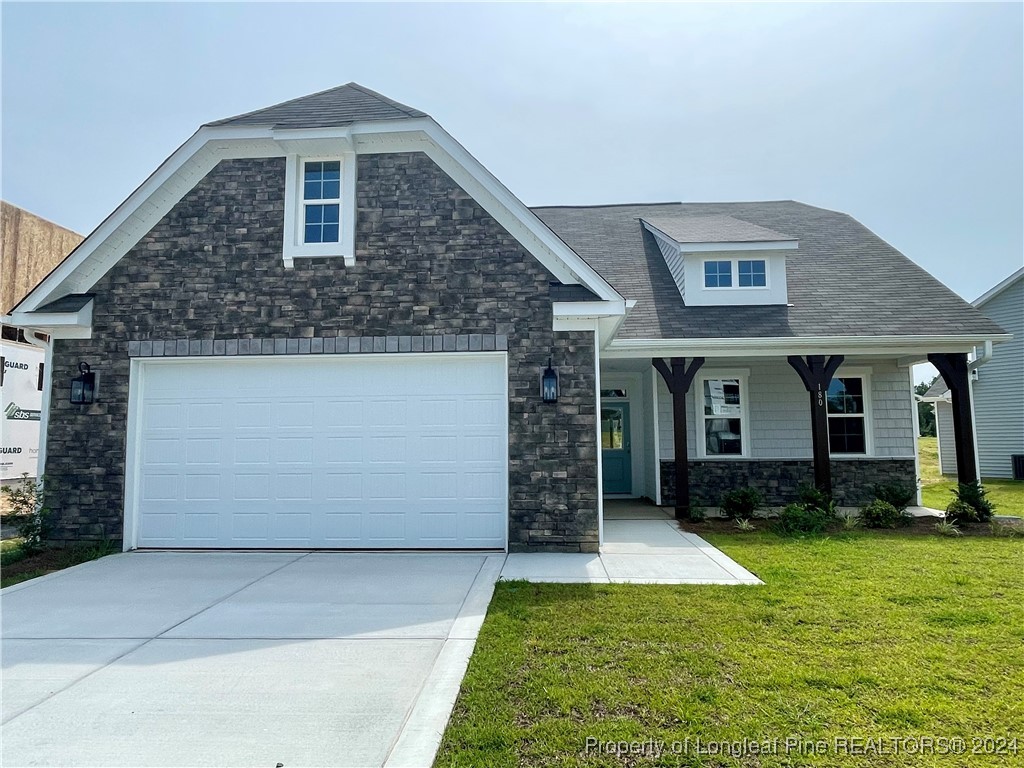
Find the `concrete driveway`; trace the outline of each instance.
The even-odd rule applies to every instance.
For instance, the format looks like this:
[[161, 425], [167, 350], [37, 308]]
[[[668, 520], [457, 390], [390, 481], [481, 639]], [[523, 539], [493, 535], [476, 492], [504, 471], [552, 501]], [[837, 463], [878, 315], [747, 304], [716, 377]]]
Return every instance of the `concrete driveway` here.
[[312, 766], [430, 766], [505, 556], [464, 554], [222, 553], [152, 553], [112, 556], [3, 590], [0, 600], [3, 645], [2, 738], [2, 766]]

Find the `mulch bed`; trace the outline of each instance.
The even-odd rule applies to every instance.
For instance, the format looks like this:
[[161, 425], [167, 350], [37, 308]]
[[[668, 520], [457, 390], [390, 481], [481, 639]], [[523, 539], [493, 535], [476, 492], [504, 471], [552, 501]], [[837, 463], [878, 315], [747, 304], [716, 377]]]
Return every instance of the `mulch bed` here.
[[66, 567], [67, 556], [64, 551], [57, 549], [51, 549], [27, 556], [13, 563], [3, 564], [2, 571], [5, 578], [31, 572], [60, 570]]
[[[858, 527], [856, 531], [876, 532], [888, 535], [915, 536], [938, 536], [935, 526], [939, 519], [934, 517], [918, 517], [910, 520], [906, 525], [893, 529], [874, 529]], [[708, 518], [700, 522], [680, 521], [681, 529], [698, 535], [720, 533], [737, 533], [736, 521], [719, 518]], [[956, 525], [963, 536], [979, 537], [990, 537], [994, 536], [990, 523], [963, 523]], [[759, 530], [771, 530], [773, 519], [756, 518], [750, 521]], [[827, 533], [839, 533], [844, 531], [842, 524], [837, 522]], [[1024, 535], [1024, 530], [1018, 529]]]

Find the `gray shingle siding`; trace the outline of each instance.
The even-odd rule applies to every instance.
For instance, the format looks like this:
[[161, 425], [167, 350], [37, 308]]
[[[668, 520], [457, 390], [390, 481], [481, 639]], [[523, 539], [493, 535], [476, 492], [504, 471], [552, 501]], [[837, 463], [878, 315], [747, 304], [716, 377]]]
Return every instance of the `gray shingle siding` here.
[[982, 477], [1012, 478], [1011, 454], [1024, 454], [1024, 277], [1010, 285], [978, 309], [1013, 335], [1013, 339], [994, 346], [992, 360], [979, 368], [978, 378], [973, 387], [978, 449], [979, 470]]
[[[796, 374], [785, 360], [738, 360], [719, 367], [724, 371], [739, 369], [748, 370], [748, 423], [744, 426], [749, 432], [752, 459], [804, 459], [812, 456], [808, 395]], [[870, 368], [870, 408], [874, 458], [914, 458], [916, 448], [913, 430], [913, 412], [908, 368], [877, 360], [872, 364], [855, 367]], [[660, 452], [663, 459], [673, 458], [673, 415], [671, 398], [663, 381], [659, 375], [658, 411]], [[696, 436], [700, 428], [693, 400], [697, 381], [687, 396], [687, 442], [690, 459], [696, 458]], [[706, 364], [697, 377], [710, 373], [714, 368]]]
[[[619, 333], [620, 338], [733, 338], [964, 334], [1001, 334], [1003, 330], [890, 245], [848, 215], [791, 201], [780, 202], [628, 205], [578, 208], [546, 207], [533, 210], [626, 298], [639, 302]], [[698, 215], [727, 215], [799, 239], [799, 250], [787, 253], [788, 297], [792, 306], [684, 306], [653, 235], [642, 228], [641, 217], [684, 217]]]

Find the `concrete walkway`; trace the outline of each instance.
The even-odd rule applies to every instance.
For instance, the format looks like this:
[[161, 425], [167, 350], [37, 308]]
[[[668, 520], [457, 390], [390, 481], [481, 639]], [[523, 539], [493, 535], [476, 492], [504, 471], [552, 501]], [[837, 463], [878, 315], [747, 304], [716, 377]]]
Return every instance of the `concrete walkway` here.
[[3, 684], [0, 765], [12, 766], [429, 766], [433, 760], [505, 556], [470, 554], [216, 553], [152, 553], [118, 554], [8, 588], [2, 591]]
[[516, 553], [508, 555], [501, 575], [502, 579], [521, 579], [534, 582], [589, 583], [730, 584], [762, 584], [761, 580], [697, 535], [683, 532], [665, 511], [653, 506], [643, 507], [607, 504], [604, 526], [604, 543], [599, 554], [550, 554]]

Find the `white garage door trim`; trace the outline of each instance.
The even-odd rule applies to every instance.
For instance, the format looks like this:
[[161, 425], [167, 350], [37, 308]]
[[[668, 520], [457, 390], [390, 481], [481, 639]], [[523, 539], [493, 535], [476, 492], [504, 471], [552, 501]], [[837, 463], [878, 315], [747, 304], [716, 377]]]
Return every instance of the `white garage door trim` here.
[[[504, 414], [502, 447], [503, 477], [501, 502], [504, 507], [502, 545], [494, 548], [507, 550], [509, 514], [508, 437], [508, 364], [506, 352], [461, 352], [457, 353], [422, 353], [327, 355], [292, 355], [217, 357], [174, 357], [155, 359], [132, 359], [130, 364], [126, 446], [124, 513], [124, 551], [138, 548], [140, 528], [140, 474], [143, 463], [142, 451], [143, 407], [145, 400], [147, 376], [163, 366], [182, 365], [253, 365], [254, 361], [260, 365], [283, 366], [298, 363], [317, 365], [352, 366], [367, 361], [400, 367], [403, 362], [439, 361], [486, 359], [501, 363]], [[184, 544], [179, 548], [190, 548]], [[313, 544], [313, 548], [324, 548]]]

